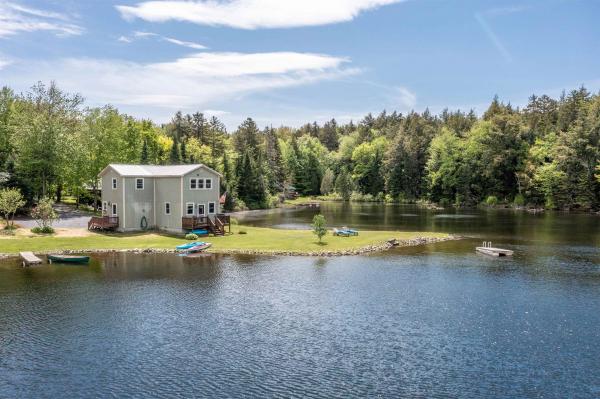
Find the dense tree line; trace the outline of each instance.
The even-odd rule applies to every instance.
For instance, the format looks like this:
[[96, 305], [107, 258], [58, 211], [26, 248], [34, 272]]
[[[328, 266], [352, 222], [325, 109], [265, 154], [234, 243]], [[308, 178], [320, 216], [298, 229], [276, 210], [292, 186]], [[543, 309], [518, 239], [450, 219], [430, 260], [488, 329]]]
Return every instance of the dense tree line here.
[[207, 118], [200, 112], [185, 115], [178, 111], [168, 124], [160, 125], [123, 114], [113, 107], [86, 108], [80, 96], [63, 92], [54, 85], [36, 84], [27, 94], [17, 95], [6, 86], [0, 92], [0, 186], [18, 187], [30, 202], [50, 195], [59, 201], [64, 192], [80, 198], [98, 185], [97, 174], [110, 162], [154, 164], [203, 163], [224, 174], [221, 190], [228, 193], [226, 206], [229, 210], [237, 205], [257, 208], [273, 206], [278, 194], [292, 187], [302, 195], [326, 195], [331, 198], [400, 201], [428, 200], [440, 203], [473, 206], [492, 196], [508, 203], [559, 208], [599, 209], [600, 203], [600, 95], [590, 93], [583, 87], [555, 99], [548, 96], [532, 96], [524, 109], [516, 108], [495, 98], [480, 118], [475, 113], [445, 110], [438, 116], [425, 112], [367, 114], [359, 123], [340, 124], [334, 119], [321, 125], [315, 122], [296, 128], [284, 127], [260, 129], [250, 117], [230, 134], [218, 117]]

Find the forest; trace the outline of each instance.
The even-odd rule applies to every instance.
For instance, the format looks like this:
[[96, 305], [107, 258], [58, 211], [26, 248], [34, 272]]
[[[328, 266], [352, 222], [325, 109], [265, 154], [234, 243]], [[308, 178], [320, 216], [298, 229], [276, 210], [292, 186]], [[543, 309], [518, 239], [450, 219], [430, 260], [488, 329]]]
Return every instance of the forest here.
[[532, 95], [524, 108], [515, 107], [495, 97], [482, 115], [476, 115], [474, 111], [446, 110], [437, 115], [425, 112], [367, 114], [361, 121], [340, 124], [334, 119], [322, 124], [312, 122], [299, 127], [259, 128], [252, 118], [245, 119], [235, 131], [229, 132], [217, 117], [207, 117], [200, 112], [189, 114], [177, 112], [169, 123], [160, 124], [123, 114], [113, 106], [87, 107], [81, 95], [63, 92], [55, 83], [37, 83], [27, 93], [18, 94], [6, 86], [0, 92], [0, 187], [17, 187], [30, 204], [49, 197], [59, 202], [66, 194], [86, 203], [94, 203], [93, 193], [98, 189], [98, 173], [109, 163], [169, 164], [202, 162], [223, 174], [221, 190], [227, 193], [227, 210], [275, 207], [282, 191], [292, 185], [299, 194], [334, 200], [402, 202], [426, 201], [447, 206], [469, 206], [503, 204], [561, 209], [597, 210], [600, 206], [600, 95], [591, 93], [583, 87], [564, 93], [558, 98]]

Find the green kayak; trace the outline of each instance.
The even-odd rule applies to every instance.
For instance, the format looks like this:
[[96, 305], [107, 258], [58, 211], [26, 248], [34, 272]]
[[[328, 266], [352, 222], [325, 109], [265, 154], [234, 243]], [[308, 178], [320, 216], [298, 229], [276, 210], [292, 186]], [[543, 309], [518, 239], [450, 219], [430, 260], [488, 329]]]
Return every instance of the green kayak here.
[[88, 263], [90, 258], [89, 256], [77, 255], [49, 255], [47, 256], [49, 264], [50, 263], [56, 262], [63, 263]]

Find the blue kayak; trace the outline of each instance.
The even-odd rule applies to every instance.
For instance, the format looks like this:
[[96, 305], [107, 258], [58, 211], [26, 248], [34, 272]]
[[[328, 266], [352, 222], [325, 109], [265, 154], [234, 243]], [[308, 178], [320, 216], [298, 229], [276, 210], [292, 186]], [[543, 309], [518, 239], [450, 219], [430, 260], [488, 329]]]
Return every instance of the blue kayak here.
[[175, 248], [178, 250], [186, 250], [194, 247], [197, 246], [205, 244], [204, 242], [190, 242], [192, 243], [188, 243], [180, 245]]

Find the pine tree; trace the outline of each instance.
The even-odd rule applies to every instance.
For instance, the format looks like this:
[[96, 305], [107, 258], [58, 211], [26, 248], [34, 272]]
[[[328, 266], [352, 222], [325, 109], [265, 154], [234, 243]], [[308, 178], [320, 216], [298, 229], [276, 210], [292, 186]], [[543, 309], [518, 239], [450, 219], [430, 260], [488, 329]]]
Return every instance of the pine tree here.
[[352, 192], [352, 182], [348, 173], [345, 169], [342, 169], [340, 173], [337, 177], [335, 183], [335, 190], [345, 201], [349, 200]]
[[148, 144], [146, 139], [144, 139], [141, 153], [140, 163], [145, 165], [149, 163]]
[[326, 146], [329, 151], [335, 151], [339, 148], [339, 143], [337, 129], [337, 123], [334, 118], [330, 121], [325, 123], [319, 132], [319, 139], [322, 144]]
[[180, 155], [182, 163], [188, 163], [188, 157], [186, 149], [186, 141], [185, 139], [181, 141], [180, 148]]
[[179, 145], [178, 141], [174, 138], [171, 148], [169, 159], [170, 164], [176, 165], [181, 163], [181, 155], [179, 149]]
[[282, 156], [278, 138], [272, 128], [266, 128], [265, 138], [266, 154], [268, 167], [267, 169], [269, 186], [269, 190], [272, 194], [282, 190], [285, 179], [285, 175]]

